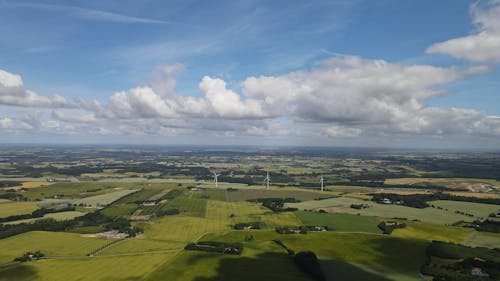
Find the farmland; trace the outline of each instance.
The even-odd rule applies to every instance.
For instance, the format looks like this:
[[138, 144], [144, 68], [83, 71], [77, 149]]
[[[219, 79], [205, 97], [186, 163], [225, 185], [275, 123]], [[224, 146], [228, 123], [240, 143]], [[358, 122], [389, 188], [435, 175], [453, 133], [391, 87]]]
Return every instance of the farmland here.
[[2, 201], [4, 202], [0, 202], [0, 218], [3, 217], [12, 216], [10, 215], [25, 214], [30, 213], [38, 208], [37, 205], [31, 202], [22, 202]]
[[102, 239], [80, 237], [79, 234], [66, 233], [40, 232], [31, 232], [0, 240], [0, 246], [2, 250], [0, 254], [0, 262], [3, 263], [11, 261], [16, 257], [20, 256], [26, 252], [39, 250], [50, 256], [84, 256], [93, 250], [110, 242]]
[[[371, 153], [323, 151], [225, 150], [105, 150], [100, 153], [84, 148], [59, 152], [66, 158], [59, 158], [41, 149], [29, 157], [12, 158], [13, 152], [2, 157], [8, 162], [0, 162], [0, 177], [6, 188], [0, 188], [0, 232], [4, 238], [0, 239], [0, 280], [293, 280], [314, 280], [293, 261], [299, 252], [312, 251], [319, 259], [320, 268], [327, 280], [422, 281], [433, 277], [423, 278], [419, 270], [427, 259], [426, 250], [433, 240], [475, 247], [498, 248], [500, 237], [491, 221], [498, 221], [499, 208], [496, 172], [487, 168], [496, 164], [491, 157], [459, 158], [473, 166], [464, 177], [457, 177], [465, 169], [449, 160], [459, 156]], [[242, 253], [231, 254], [186, 246], [191, 243], [216, 243], [241, 245]], [[448, 178], [436, 177], [441, 171], [434, 171], [428, 164], [429, 158], [447, 169]], [[40, 260], [12, 261], [36, 250], [45, 255]], [[402, 196], [390, 203], [382, 205], [381, 197]], [[397, 227], [383, 235], [385, 223], [395, 223]], [[265, 188], [263, 181], [268, 172], [272, 181], [269, 189]], [[319, 191], [319, 176], [326, 180], [325, 191]], [[416, 206], [412, 205], [418, 196], [430, 196]], [[213, 172], [219, 173], [218, 189], [213, 181]], [[485, 222], [486, 226], [478, 230], [476, 224]], [[439, 196], [454, 193], [456, 197]], [[11, 186], [25, 187], [8, 190]]]
[[119, 199], [124, 196], [137, 191], [138, 190], [119, 190], [121, 191], [117, 191], [99, 195], [97, 195], [76, 200], [71, 203], [78, 205], [82, 204], [86, 206], [98, 207], [99, 206], [107, 205]]
[[[390, 205], [380, 204], [373, 202], [369, 202], [354, 198], [340, 197], [331, 199], [307, 201], [299, 203], [288, 203], [285, 205], [292, 207], [307, 210], [324, 209], [330, 212], [339, 213], [359, 214], [367, 216], [383, 217], [388, 218], [404, 218], [410, 220], [420, 220], [426, 222], [441, 224], [452, 224], [459, 221], [472, 221], [477, 217], [472, 217], [462, 214], [455, 213], [453, 210], [449, 210], [433, 208], [420, 209], [396, 205]], [[366, 204], [367, 202], [370, 206], [369, 208], [358, 210], [350, 207], [351, 204]], [[457, 202], [458, 205], [463, 202]], [[490, 208], [489, 206], [484, 208]]]

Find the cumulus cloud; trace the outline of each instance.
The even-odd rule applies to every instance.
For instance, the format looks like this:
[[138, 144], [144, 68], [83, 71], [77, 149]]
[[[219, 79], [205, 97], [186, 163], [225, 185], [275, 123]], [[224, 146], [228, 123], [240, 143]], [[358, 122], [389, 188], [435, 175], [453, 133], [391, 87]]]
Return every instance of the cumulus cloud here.
[[23, 82], [20, 75], [10, 73], [0, 69], [0, 105], [5, 105], [25, 107], [39, 107], [54, 108], [73, 107], [64, 97], [58, 94], [54, 94], [50, 97], [40, 95], [30, 90], [23, 89]]
[[463, 37], [453, 39], [431, 45], [427, 50], [428, 53], [437, 53], [449, 55], [456, 58], [468, 60], [474, 62], [478, 62], [485, 63], [489, 62], [500, 63], [500, 1], [492, 0], [485, 5], [481, 5], [479, 1], [472, 5], [470, 9], [474, 24], [476, 25], [476, 33]]
[[[92, 111], [99, 117], [111, 119], [134, 119], [163, 118], [167, 119], [184, 118], [211, 118], [244, 119], [264, 118], [269, 116], [262, 109], [258, 101], [250, 99], [242, 100], [238, 94], [231, 90], [227, 89], [226, 82], [220, 79], [204, 76], [200, 83], [199, 88], [204, 94], [204, 98], [177, 95], [172, 91], [176, 81], [167, 75], [165, 84], [155, 79], [154, 86], [137, 87], [126, 91], [117, 92], [110, 97], [107, 104], [103, 105], [97, 101], [88, 102], [81, 98], [77, 100], [81, 108]], [[166, 68], [162, 75], [175, 73], [172, 69]]]
[[335, 138], [340, 137], [356, 137], [360, 135], [362, 131], [361, 129], [357, 128], [348, 128], [337, 126], [332, 126], [327, 128], [323, 131], [325, 132], [327, 136]]
[[[276, 77], [251, 77], [242, 82], [242, 90], [246, 97], [261, 100], [264, 108], [269, 111], [276, 112], [289, 116], [299, 122], [316, 122], [337, 125], [324, 130], [328, 135], [333, 137], [349, 135], [353, 136], [361, 134], [361, 128], [369, 127], [394, 132], [406, 132], [419, 133], [431, 131], [437, 125], [433, 115], [440, 113], [454, 118], [463, 115], [472, 118], [464, 125], [471, 128], [473, 119], [469, 111], [453, 110], [428, 107], [426, 103], [432, 97], [447, 93], [441, 86], [474, 74], [486, 72], [489, 68], [481, 67], [457, 68], [456, 67], [446, 68], [423, 65], [407, 65], [387, 62], [382, 60], [365, 60], [358, 57], [337, 57], [321, 62], [310, 71], [300, 71]], [[476, 115], [484, 118], [486, 114], [472, 110]], [[452, 122], [448, 124], [440, 124], [448, 128], [457, 125]]]
[[[156, 69], [150, 86], [139, 87], [115, 93], [106, 102], [78, 100], [79, 106], [92, 114], [77, 117], [74, 121], [103, 119], [110, 120], [152, 120], [163, 125], [159, 127], [150, 125], [145, 127], [145, 131], [159, 131], [166, 127], [171, 132], [183, 129], [205, 131], [239, 133], [249, 135], [270, 135], [301, 134], [294, 130], [270, 127], [279, 120], [289, 120], [288, 128], [295, 127], [303, 129], [310, 133], [336, 138], [354, 137], [384, 133], [424, 134], [437, 135], [461, 133], [466, 134], [483, 133], [496, 134], [500, 128], [494, 116], [489, 116], [483, 112], [470, 109], [429, 107], [426, 102], [433, 97], [446, 94], [443, 85], [464, 79], [469, 76], [486, 72], [490, 69], [481, 65], [464, 68], [454, 67], [438, 67], [426, 65], [408, 65], [380, 60], [367, 60], [352, 56], [331, 58], [317, 63], [311, 70], [298, 71], [278, 76], [250, 77], [241, 82], [241, 94], [228, 88], [224, 80], [207, 76], [203, 77], [198, 85], [203, 97], [183, 96], [175, 93], [175, 75], [185, 68], [181, 64]], [[68, 122], [72, 120], [58, 111], [53, 111], [54, 118]]]

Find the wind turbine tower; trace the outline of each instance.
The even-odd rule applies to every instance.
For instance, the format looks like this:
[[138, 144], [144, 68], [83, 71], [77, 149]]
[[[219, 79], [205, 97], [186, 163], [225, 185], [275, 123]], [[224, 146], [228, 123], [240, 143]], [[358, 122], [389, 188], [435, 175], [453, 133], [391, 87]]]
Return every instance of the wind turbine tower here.
[[320, 178], [321, 190], [322, 193], [324, 190], [324, 179], [322, 175]]
[[267, 174], [264, 180], [264, 181], [266, 184], [266, 188], [269, 189], [270, 181], [271, 181], [270, 179], [269, 172], [267, 172]]
[[215, 187], [218, 188], [218, 177], [220, 175], [215, 172], [213, 172], [215, 184]]

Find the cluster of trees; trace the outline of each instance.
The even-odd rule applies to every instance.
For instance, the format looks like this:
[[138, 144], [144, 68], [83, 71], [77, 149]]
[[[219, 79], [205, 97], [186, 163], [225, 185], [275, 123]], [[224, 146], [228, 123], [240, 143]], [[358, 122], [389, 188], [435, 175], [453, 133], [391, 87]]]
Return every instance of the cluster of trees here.
[[390, 235], [395, 229], [401, 228], [405, 228], [407, 224], [403, 223], [399, 223], [395, 221], [383, 221], [378, 224], [378, 228], [382, 230], [384, 234]]
[[500, 233], [500, 221], [496, 221], [487, 219], [484, 221], [476, 221], [472, 224], [474, 224], [474, 228], [478, 231]]
[[308, 230], [307, 227], [303, 226], [298, 227], [284, 226], [279, 226], [281, 227], [276, 227], [276, 232], [280, 234], [299, 234], [297, 233], [303, 234], [307, 234]]
[[15, 215], [7, 216], [9, 217], [0, 218], [0, 223], [2, 223], [14, 221], [18, 220], [36, 218], [40, 218], [44, 216], [45, 214], [62, 212], [71, 211], [75, 211], [75, 207], [71, 206], [67, 206], [69, 207], [59, 208], [41, 208], [34, 211], [30, 214]]
[[0, 239], [31, 231], [65, 231], [76, 227], [93, 226], [97, 226], [102, 225], [111, 221], [111, 219], [99, 213], [93, 212], [87, 214], [83, 216], [77, 217], [71, 220], [63, 221], [57, 221], [53, 219], [41, 219], [36, 221], [32, 223], [10, 224], [0, 224]]
[[500, 205], [500, 199], [496, 198], [480, 198], [472, 197], [456, 196], [449, 194], [438, 192], [431, 194], [422, 194], [404, 195], [387, 193], [379, 194], [372, 194], [372, 201], [377, 202], [381, 202], [384, 198], [388, 198], [393, 202], [399, 201], [403, 205], [410, 207], [419, 208], [425, 208], [431, 206], [426, 202], [430, 201], [441, 200], [446, 200], [466, 202], [470, 202]]
[[16, 181], [0, 181], [0, 188], [4, 188], [9, 187], [18, 186], [22, 184], [22, 182]]
[[138, 227], [132, 227], [132, 226], [129, 220], [123, 217], [119, 217], [108, 223], [103, 227], [107, 230], [115, 230], [122, 233], [127, 233], [130, 237], [134, 237], [136, 234], [143, 233], [143, 229], [142, 229]]
[[226, 254], [230, 254], [239, 255], [242, 253], [243, 249], [243, 245], [240, 243], [230, 243], [220, 242], [206, 241], [202, 241], [204, 242], [190, 243], [184, 247], [187, 250], [193, 250], [211, 252], [217, 252]]
[[28, 252], [23, 255], [23, 256], [15, 258], [14, 261], [19, 262], [25, 262], [30, 261], [35, 259], [37, 260], [45, 256], [41, 251], [37, 251], [35, 252]]
[[284, 204], [287, 203], [293, 203], [300, 202], [300, 201], [294, 198], [257, 198], [259, 199], [254, 199], [248, 200], [246, 201], [259, 203], [263, 204], [261, 205], [268, 208], [274, 212], [292, 211], [296, 211], [299, 209], [295, 208], [284, 208]]
[[[434, 281], [474, 281], [485, 280], [485, 276], [476, 276], [471, 274], [473, 268], [479, 268], [482, 273], [487, 275], [493, 280], [500, 278], [500, 255], [498, 255], [498, 250], [494, 250], [480, 247], [472, 248], [461, 245], [442, 242], [434, 241], [426, 248], [427, 261], [425, 265], [420, 268], [423, 274], [434, 276]], [[455, 263], [444, 265], [432, 263], [431, 257], [435, 257], [456, 260]]]

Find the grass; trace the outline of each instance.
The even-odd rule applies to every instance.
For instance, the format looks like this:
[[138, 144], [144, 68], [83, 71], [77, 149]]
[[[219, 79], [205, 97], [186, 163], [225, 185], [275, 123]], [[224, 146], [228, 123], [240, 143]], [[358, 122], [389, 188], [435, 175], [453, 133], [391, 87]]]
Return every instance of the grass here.
[[204, 189], [206, 190], [197, 191], [193, 192], [193, 198], [207, 199], [214, 200], [223, 201], [227, 201], [227, 191], [222, 189]]
[[[308, 210], [323, 209], [333, 213], [341, 213], [358, 214], [368, 216], [374, 216], [386, 218], [405, 218], [409, 220], [418, 220], [426, 222], [441, 224], [451, 224], [460, 221], [472, 221], [476, 218], [444, 210], [440, 210], [436, 208], [428, 208], [420, 209], [397, 205], [390, 205], [380, 204], [373, 202], [369, 202], [354, 198], [339, 197], [322, 200], [315, 200], [298, 203], [287, 203], [286, 206], [298, 208], [302, 210]], [[364, 203], [368, 203], [371, 207], [361, 210], [350, 208], [350, 204], [361, 204]]]
[[152, 251], [175, 250], [182, 249], [187, 244], [183, 242], [174, 242], [153, 240], [143, 239], [136, 239], [129, 239], [121, 243], [116, 244], [116, 246], [112, 246], [99, 253], [100, 256], [113, 255], [117, 254], [138, 253]]
[[[379, 275], [385, 276], [389, 279], [400, 280], [420, 280], [419, 269], [420, 265], [425, 262], [425, 249], [429, 242], [421, 240], [398, 238], [380, 234], [358, 233], [320, 232], [310, 233], [303, 235], [299, 234], [281, 235], [273, 231], [233, 231], [222, 234], [210, 234], [202, 238], [202, 240], [211, 241], [242, 242], [245, 246], [264, 241], [270, 241], [274, 239], [279, 239], [288, 247], [296, 252], [309, 250], [315, 252], [318, 257], [322, 259], [333, 259], [356, 265], [363, 265], [364, 270], [369, 270]], [[245, 236], [253, 235], [255, 241], [245, 242]]]
[[38, 207], [35, 203], [31, 202], [23, 202], [3, 201], [5, 202], [0, 202], [0, 217], [7, 217], [13, 215], [29, 214], [35, 210], [39, 208]]
[[373, 217], [362, 216], [347, 214], [339, 214], [321, 213], [313, 212], [299, 211], [295, 213], [297, 217], [301, 220], [304, 225], [328, 226], [331, 229], [335, 231], [348, 232], [358, 232], [377, 233], [381, 233], [381, 231], [377, 226], [380, 221]]
[[301, 281], [312, 280], [301, 271], [295, 265], [291, 257], [284, 254], [277, 254], [273, 253], [261, 254], [255, 257], [245, 256], [245, 250], [243, 256], [233, 256], [214, 253], [205, 253], [190, 251], [184, 251], [172, 262], [160, 267], [149, 276], [148, 280], [170, 280], [181, 281], [194, 280], [207, 281], [211, 280], [224, 281], [243, 280], [241, 281], [252, 280]]
[[461, 189], [466, 188], [470, 185], [475, 184], [487, 184], [500, 187], [500, 181], [498, 181], [491, 179], [464, 178], [463, 178], [394, 178], [390, 179], [386, 179], [384, 184], [409, 184], [426, 183], [430, 183], [434, 184], [441, 185], [451, 188], [457, 188]]
[[407, 226], [405, 228], [395, 229], [391, 235], [397, 237], [411, 238], [427, 240], [436, 240], [446, 242], [457, 243], [461, 243], [475, 231], [473, 229], [469, 228], [446, 226], [436, 224], [421, 222], [415, 222], [405, 221]]
[[97, 195], [116, 191], [111, 187], [118, 187], [118, 184], [112, 184], [92, 183], [84, 182], [76, 183], [63, 182], [59, 183], [56, 183], [50, 186], [42, 188], [35, 188], [29, 189], [22, 194], [30, 200], [34, 200], [46, 198], [50, 198], [56, 196], [66, 198], [79, 198], [93, 196]]
[[477, 218], [487, 218], [489, 214], [494, 213], [500, 211], [500, 206], [496, 205], [479, 203], [467, 202], [452, 201], [446, 200], [440, 200], [434, 201], [429, 202], [429, 204], [446, 209], [450, 212], [460, 211], [463, 212], [474, 215]]
[[99, 212], [109, 217], [127, 216], [132, 214], [139, 206], [136, 204], [133, 203], [129, 204], [122, 204], [115, 206], [113, 205], [102, 210]]
[[224, 221], [225, 225], [230, 226], [236, 223], [260, 221], [264, 223], [266, 227], [273, 228], [277, 226], [290, 225], [297, 226], [302, 224], [293, 212], [286, 212], [274, 213], [266, 208], [254, 203], [244, 202], [225, 202], [209, 200], [207, 204], [207, 212], [206, 217], [211, 220]]
[[229, 201], [243, 201], [261, 198], [295, 198], [301, 201], [313, 200], [319, 198], [326, 198], [331, 197], [335, 195], [328, 192], [310, 191], [306, 190], [288, 189], [281, 190], [279, 189], [273, 189], [269, 190], [261, 189], [240, 189], [228, 192], [228, 197]]
[[13, 190], [28, 189], [33, 188], [44, 187], [52, 185], [54, 183], [50, 183], [46, 181], [29, 181], [21, 183], [21, 185], [7, 188], [8, 189]]
[[57, 220], [70, 220], [76, 217], [82, 216], [86, 214], [86, 213], [75, 211], [69, 211], [65, 212], [53, 213], [46, 214], [42, 217], [41, 218], [37, 218], [18, 220], [14, 221], [5, 223], [3, 224], [14, 224], [27, 223], [31, 223], [37, 220], [51, 218]]
[[78, 205], [82, 204], [86, 205], [90, 205], [93, 207], [101, 206], [110, 204], [119, 199], [127, 195], [138, 191], [136, 190], [119, 190], [121, 191], [116, 191], [109, 193], [93, 196], [80, 199], [73, 201], [73, 204], [77, 204]]
[[185, 242], [189, 242], [193, 241], [205, 233], [210, 232], [217, 232], [227, 230], [228, 226], [224, 222], [216, 220], [211, 220], [197, 217], [181, 216], [168, 216], [150, 225], [145, 228], [145, 235], [147, 239], [164, 241]]
[[20, 256], [29, 251], [35, 251], [39, 250], [48, 256], [84, 256], [93, 250], [109, 243], [111, 241], [102, 239], [81, 237], [80, 234], [59, 232], [55, 232], [33, 231], [0, 240], [0, 264], [12, 261], [15, 258]]
[[480, 232], [473, 232], [461, 243], [464, 245], [474, 247], [500, 248], [500, 234], [496, 233]]
[[110, 257], [98, 257], [82, 259], [54, 260], [42, 260], [31, 262], [21, 265], [4, 269], [0, 269], [0, 280], [49, 280], [54, 281], [77, 280], [83, 281], [108, 280], [118, 281], [121, 280], [142, 280], [151, 272], [156, 268], [172, 259], [176, 255], [173, 253], [164, 253], [162, 254], [154, 254]]

